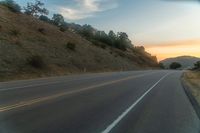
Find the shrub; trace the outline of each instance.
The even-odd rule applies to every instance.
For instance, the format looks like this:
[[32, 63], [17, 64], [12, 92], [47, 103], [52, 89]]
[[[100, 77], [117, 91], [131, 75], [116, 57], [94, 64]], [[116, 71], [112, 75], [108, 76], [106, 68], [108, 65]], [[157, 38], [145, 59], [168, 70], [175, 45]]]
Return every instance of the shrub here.
[[126, 57], [126, 54], [122, 51], [119, 50], [115, 52], [121, 57]]
[[106, 49], [106, 45], [105, 44], [101, 44], [101, 48], [104, 49]]
[[50, 23], [51, 21], [47, 16], [43, 15], [42, 14], [39, 18], [40, 20], [45, 22]]
[[62, 32], [65, 32], [66, 30], [66, 28], [62, 27], [61, 26], [59, 30]]
[[114, 47], [119, 49], [123, 51], [126, 51], [127, 50], [125, 45], [118, 41], [118, 42], [115, 43]]
[[35, 56], [32, 56], [27, 60], [29, 65], [33, 67], [38, 69], [42, 69], [46, 67], [46, 64], [44, 60], [41, 56], [37, 55], [33, 55]]
[[16, 36], [20, 35], [20, 31], [16, 29], [13, 29], [10, 31], [11, 35]]
[[194, 69], [200, 69], [200, 61], [197, 61], [194, 65]]
[[159, 65], [159, 66], [161, 69], [165, 69], [165, 68], [164, 64], [160, 62]]
[[60, 31], [64, 32], [68, 30], [69, 26], [68, 27], [68, 23], [64, 22], [58, 27], [60, 27]]
[[76, 45], [76, 44], [70, 42], [66, 44], [66, 48], [71, 50], [74, 51], [75, 51]]
[[174, 62], [170, 64], [170, 69], [177, 69], [182, 67], [182, 65], [181, 64], [177, 62]]
[[106, 44], [95, 40], [91, 40], [92, 44], [94, 44], [94, 45], [103, 49], [106, 49], [107, 47], [107, 45]]
[[39, 28], [38, 31], [43, 34], [45, 34], [45, 29], [43, 28]]
[[12, 0], [3, 0], [5, 1], [1, 1], [0, 4], [5, 6], [11, 10], [12, 12], [19, 13], [21, 12], [21, 7], [16, 3]]

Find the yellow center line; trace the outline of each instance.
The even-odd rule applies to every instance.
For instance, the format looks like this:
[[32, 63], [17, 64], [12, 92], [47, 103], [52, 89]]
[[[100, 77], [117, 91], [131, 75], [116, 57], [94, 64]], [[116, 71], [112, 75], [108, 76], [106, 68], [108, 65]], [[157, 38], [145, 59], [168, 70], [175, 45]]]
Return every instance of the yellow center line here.
[[[87, 87], [77, 90], [76, 90], [65, 92], [60, 93], [49, 96], [43, 97], [44, 98], [39, 98], [27, 101], [16, 103], [18, 104], [7, 105], [9, 106], [0, 107], [0, 112], [3, 112], [19, 108], [26, 106], [27, 106], [38, 103], [54, 99], [64, 96], [66, 96], [72, 94], [81, 92], [89, 90], [100, 87], [116, 83], [124, 81], [131, 79], [132, 79], [145, 76], [153, 73], [147, 73], [149, 74], [143, 74], [135, 76], [130, 76], [126, 78], [116, 80], [103, 83], [96, 85], [94, 85]], [[152, 72], [154, 73], [156, 72]]]

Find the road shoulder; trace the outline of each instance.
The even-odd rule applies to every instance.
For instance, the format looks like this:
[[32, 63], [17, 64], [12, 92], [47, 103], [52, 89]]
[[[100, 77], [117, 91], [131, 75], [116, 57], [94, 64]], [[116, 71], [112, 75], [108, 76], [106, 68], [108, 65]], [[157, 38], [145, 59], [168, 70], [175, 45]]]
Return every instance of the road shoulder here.
[[[195, 73], [190, 71], [185, 71], [187, 72], [184, 72], [181, 79], [182, 85], [184, 89], [184, 90], [188, 97], [196, 112], [200, 120], [200, 97], [199, 99], [200, 95], [199, 95], [200, 93], [200, 84], [199, 85], [197, 81], [199, 81], [199, 84], [200, 82], [200, 77], [196, 76], [196, 74]], [[200, 73], [199, 71], [198, 73]]]

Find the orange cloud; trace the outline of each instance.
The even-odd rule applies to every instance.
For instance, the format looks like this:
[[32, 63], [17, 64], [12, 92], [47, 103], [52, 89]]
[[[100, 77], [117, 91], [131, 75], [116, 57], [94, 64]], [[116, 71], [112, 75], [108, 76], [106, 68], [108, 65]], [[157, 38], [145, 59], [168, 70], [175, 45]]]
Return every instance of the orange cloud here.
[[190, 40], [178, 41], [166, 43], [153, 45], [146, 45], [145, 49], [153, 55], [156, 55], [159, 61], [164, 59], [167, 58], [180, 56], [187, 55], [193, 56], [200, 57], [200, 39], [198, 40]]

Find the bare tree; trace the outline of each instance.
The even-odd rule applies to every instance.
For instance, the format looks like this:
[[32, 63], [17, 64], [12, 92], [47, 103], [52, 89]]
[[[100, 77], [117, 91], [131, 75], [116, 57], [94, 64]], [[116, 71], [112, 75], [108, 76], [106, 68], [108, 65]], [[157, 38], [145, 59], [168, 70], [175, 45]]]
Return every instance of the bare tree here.
[[45, 4], [38, 0], [35, 0], [35, 3], [28, 2], [26, 7], [24, 9], [26, 14], [29, 15], [37, 17], [39, 17], [39, 15], [48, 15], [49, 13], [49, 11], [45, 8], [43, 8], [44, 5]]

